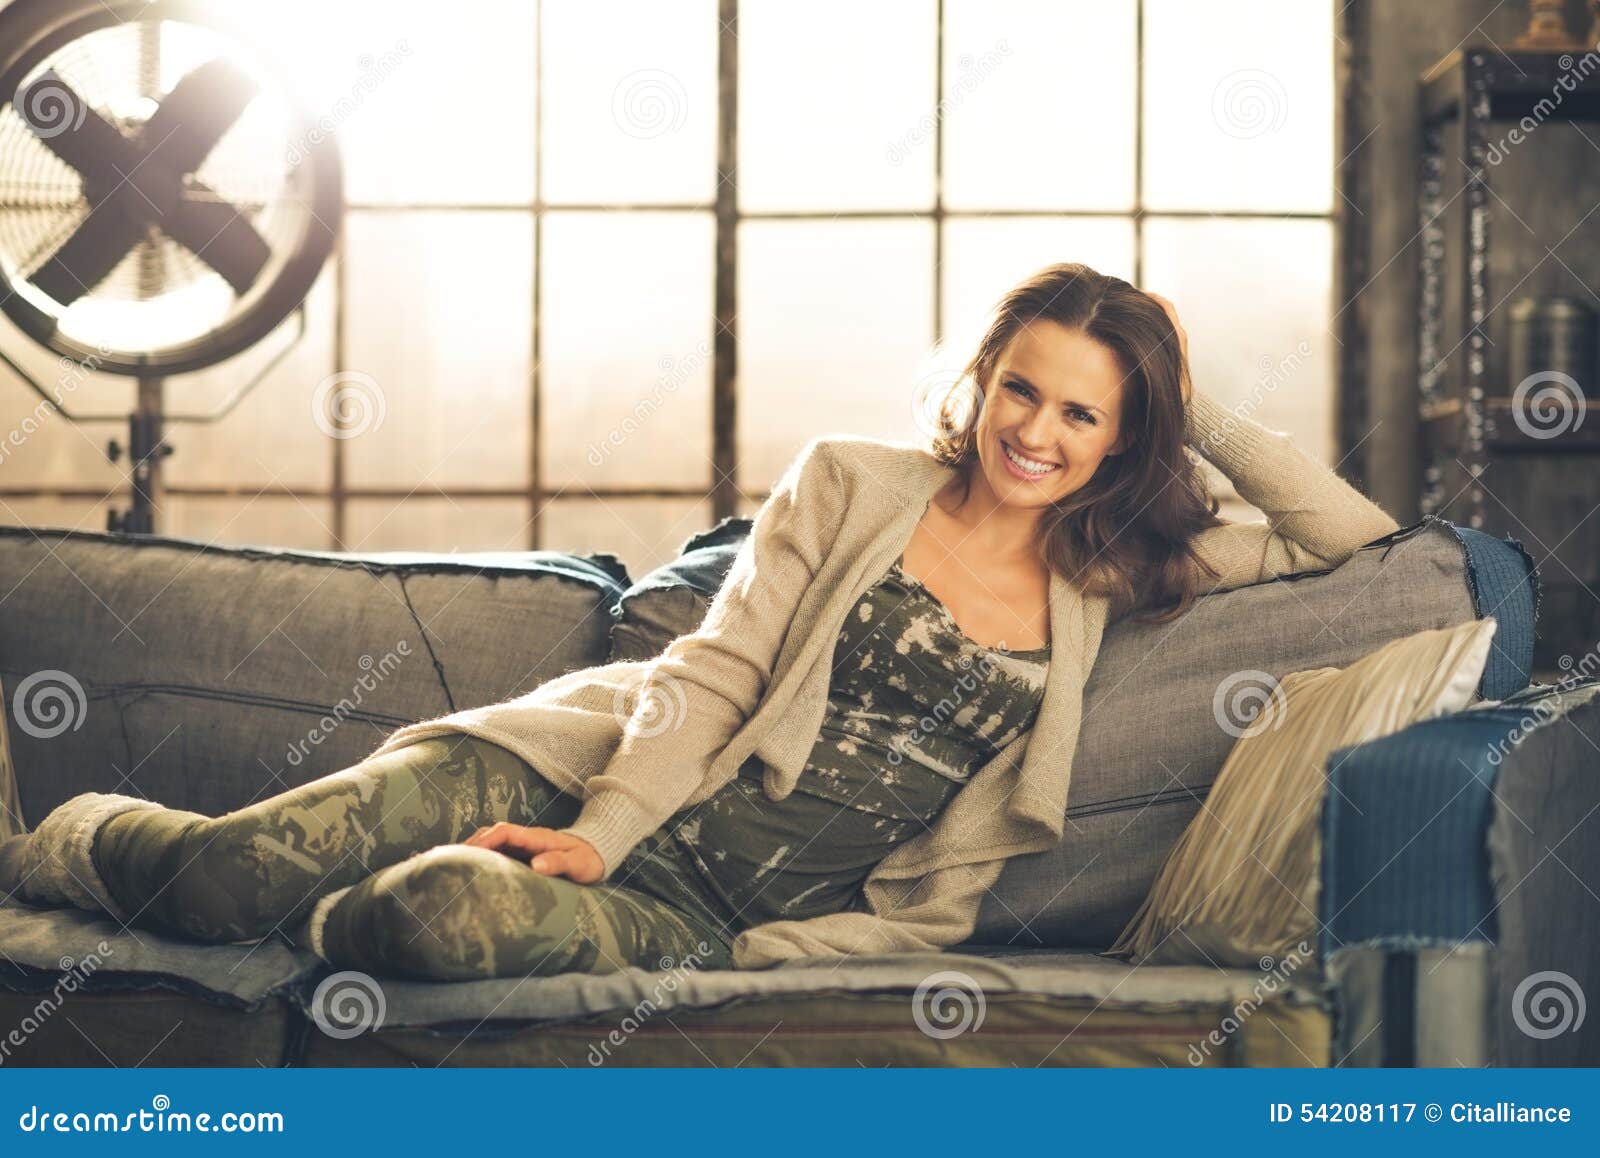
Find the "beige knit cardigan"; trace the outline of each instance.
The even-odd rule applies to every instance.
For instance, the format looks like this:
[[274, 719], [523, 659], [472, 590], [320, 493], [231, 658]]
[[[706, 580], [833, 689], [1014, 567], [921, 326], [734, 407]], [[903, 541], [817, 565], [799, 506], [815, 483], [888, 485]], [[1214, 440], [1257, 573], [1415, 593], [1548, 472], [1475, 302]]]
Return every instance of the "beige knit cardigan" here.
[[[820, 731], [829, 692], [833, 646], [847, 612], [902, 554], [935, 493], [952, 477], [953, 469], [913, 445], [850, 436], [814, 438], [773, 486], [700, 625], [650, 660], [617, 661], [566, 673], [521, 696], [401, 727], [373, 755], [446, 732], [465, 732], [504, 746], [585, 805], [566, 831], [593, 844], [605, 866], [604, 889], [626, 852], [683, 806], [701, 803], [731, 779], [752, 751], [764, 762], [766, 795], [780, 801], [792, 791]], [[971, 937], [981, 895], [995, 883], [1006, 858], [1050, 848], [1061, 840], [1083, 692], [1106, 622], [1108, 604], [1052, 574], [1049, 617], [1051, 656], [1045, 690], [1034, 724], [979, 768], [926, 830], [894, 849], [874, 867], [863, 886], [870, 910], [767, 922], [741, 931], [732, 942], [735, 967], [761, 967], [792, 958], [942, 949]], [[1188, 444], [1215, 465], [1269, 521], [1211, 527], [1194, 538], [1195, 550], [1220, 573], [1204, 589], [1222, 589], [1340, 563], [1362, 545], [1398, 528], [1393, 519], [1286, 437], [1196, 391], [1188, 407]]]

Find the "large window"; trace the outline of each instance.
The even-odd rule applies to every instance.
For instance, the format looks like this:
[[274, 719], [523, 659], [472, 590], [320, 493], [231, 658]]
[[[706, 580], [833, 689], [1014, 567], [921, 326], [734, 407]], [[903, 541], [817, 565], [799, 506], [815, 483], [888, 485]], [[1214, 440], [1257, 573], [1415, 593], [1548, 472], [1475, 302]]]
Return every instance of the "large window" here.
[[[970, 336], [1008, 285], [1051, 261], [1078, 260], [1174, 297], [1183, 313], [1201, 386], [1333, 461], [1333, 7], [1327, 0], [881, 0], [877, 2], [730, 0], [344, 0], [337, 6], [299, 0], [253, 6], [321, 109], [337, 110], [350, 201], [340, 253], [309, 300], [309, 336], [226, 423], [173, 428], [160, 530], [208, 539], [356, 550], [546, 548], [615, 551], [638, 575], [721, 514], [748, 513], [808, 437], [836, 431], [915, 439], [912, 396], [933, 344]], [[100, 449], [117, 427], [71, 429], [58, 422], [0, 468], [5, 520], [102, 528], [107, 494], [124, 483]], [[287, 330], [229, 365], [168, 384], [173, 409], [203, 408], [273, 356]], [[127, 382], [99, 379], [79, 395], [106, 410], [129, 401]], [[331, 436], [313, 406], [335, 375], [344, 413]], [[13, 358], [50, 365], [9, 327], [0, 336]], [[0, 401], [20, 415], [34, 396], [6, 379]]]

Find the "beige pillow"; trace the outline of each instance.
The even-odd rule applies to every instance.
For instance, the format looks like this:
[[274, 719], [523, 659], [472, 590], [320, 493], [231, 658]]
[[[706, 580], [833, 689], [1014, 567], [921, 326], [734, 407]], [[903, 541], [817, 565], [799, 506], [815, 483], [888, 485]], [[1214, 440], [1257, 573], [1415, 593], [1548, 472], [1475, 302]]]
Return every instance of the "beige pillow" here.
[[1202, 809], [1175, 844], [1145, 900], [1108, 954], [1141, 963], [1226, 965], [1255, 968], [1266, 956], [1278, 961], [1315, 952], [1320, 855], [1319, 822], [1329, 759], [1335, 750], [1387, 736], [1411, 724], [1462, 709], [1474, 698], [1497, 624], [1490, 617], [1449, 628], [1422, 631], [1387, 644], [1344, 669], [1322, 668], [1287, 674], [1231, 750]]

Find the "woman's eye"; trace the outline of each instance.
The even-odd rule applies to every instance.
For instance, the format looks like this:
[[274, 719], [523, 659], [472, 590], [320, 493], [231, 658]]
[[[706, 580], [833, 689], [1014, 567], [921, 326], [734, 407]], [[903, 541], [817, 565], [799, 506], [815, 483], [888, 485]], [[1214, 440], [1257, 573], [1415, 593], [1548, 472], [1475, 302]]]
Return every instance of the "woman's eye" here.
[[1015, 395], [1025, 398], [1029, 396], [1028, 388], [1014, 381], [1005, 382], [1005, 387]]
[[1091, 426], [1097, 423], [1092, 413], [1079, 409], [1074, 409], [1070, 415], [1075, 419], [1085, 421]]

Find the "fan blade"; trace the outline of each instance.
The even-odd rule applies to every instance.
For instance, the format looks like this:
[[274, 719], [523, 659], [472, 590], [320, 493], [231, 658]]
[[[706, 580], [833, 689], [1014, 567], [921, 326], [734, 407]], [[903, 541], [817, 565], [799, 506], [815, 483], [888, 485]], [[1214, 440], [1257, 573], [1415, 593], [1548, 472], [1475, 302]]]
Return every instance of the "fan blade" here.
[[91, 212], [76, 230], [28, 280], [39, 290], [64, 306], [69, 306], [107, 277], [139, 240], [144, 231], [113, 204], [108, 204]]
[[272, 254], [269, 246], [239, 209], [224, 201], [215, 200], [215, 194], [198, 183], [188, 192], [175, 211], [162, 219], [161, 226], [167, 234], [187, 247], [225, 279], [241, 295], [252, 286]]
[[139, 150], [68, 85], [52, 68], [16, 94], [13, 105], [19, 116], [38, 139], [63, 161], [81, 174], [88, 185], [101, 192], [101, 196], [118, 185], [139, 164]]
[[227, 60], [216, 59], [199, 66], [181, 78], [142, 129], [142, 143], [167, 166], [180, 175], [192, 173], [200, 165], [258, 92], [256, 82]]

